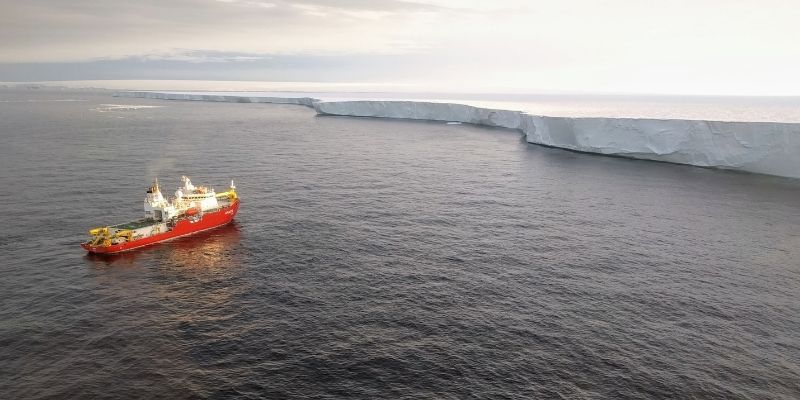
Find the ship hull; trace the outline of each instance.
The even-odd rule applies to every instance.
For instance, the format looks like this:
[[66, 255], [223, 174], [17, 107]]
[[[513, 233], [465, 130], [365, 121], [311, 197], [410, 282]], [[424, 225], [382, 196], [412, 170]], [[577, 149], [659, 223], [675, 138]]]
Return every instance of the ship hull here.
[[194, 222], [189, 219], [183, 219], [177, 222], [173, 228], [165, 232], [152, 235], [128, 242], [120, 244], [105, 246], [100, 245], [94, 246], [89, 243], [82, 243], [81, 246], [90, 253], [101, 254], [113, 254], [132, 250], [158, 243], [212, 229], [225, 225], [231, 222], [238, 211], [239, 205], [239, 200], [235, 199], [232, 204], [217, 211], [205, 213], [198, 221]]

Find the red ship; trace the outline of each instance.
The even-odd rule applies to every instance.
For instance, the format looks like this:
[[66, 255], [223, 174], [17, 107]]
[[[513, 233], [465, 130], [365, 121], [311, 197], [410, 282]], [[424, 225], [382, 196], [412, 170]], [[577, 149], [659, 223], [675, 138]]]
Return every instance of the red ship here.
[[157, 181], [148, 189], [144, 204], [145, 218], [136, 221], [93, 229], [89, 231], [91, 238], [80, 245], [90, 253], [109, 254], [122, 252], [211, 229], [225, 225], [232, 221], [238, 210], [240, 202], [232, 180], [228, 191], [220, 193], [202, 186], [194, 186], [188, 177], [184, 176], [181, 179], [183, 185], [175, 192], [175, 196], [168, 200], [164, 198]]

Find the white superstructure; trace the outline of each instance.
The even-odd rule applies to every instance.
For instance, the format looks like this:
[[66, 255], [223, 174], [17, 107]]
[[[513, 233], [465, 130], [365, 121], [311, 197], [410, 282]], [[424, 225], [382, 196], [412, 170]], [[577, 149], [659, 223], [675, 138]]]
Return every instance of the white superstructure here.
[[202, 186], [194, 186], [188, 177], [181, 176], [182, 186], [175, 192], [175, 196], [168, 200], [164, 198], [157, 181], [148, 189], [144, 204], [145, 218], [157, 221], [166, 221], [177, 216], [185, 214], [201, 214], [206, 211], [215, 210], [220, 207], [214, 189], [208, 189]]

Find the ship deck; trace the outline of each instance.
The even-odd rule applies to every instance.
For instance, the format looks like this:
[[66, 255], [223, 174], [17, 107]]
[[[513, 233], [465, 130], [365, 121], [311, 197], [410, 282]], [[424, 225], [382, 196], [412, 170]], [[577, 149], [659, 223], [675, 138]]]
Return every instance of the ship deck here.
[[143, 219], [140, 220], [119, 224], [110, 227], [112, 228], [129, 230], [133, 230], [152, 225], [159, 223], [152, 219]]

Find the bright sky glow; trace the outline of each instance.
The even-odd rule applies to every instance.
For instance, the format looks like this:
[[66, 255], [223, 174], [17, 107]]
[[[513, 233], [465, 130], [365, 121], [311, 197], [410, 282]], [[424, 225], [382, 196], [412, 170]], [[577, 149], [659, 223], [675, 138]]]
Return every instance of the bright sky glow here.
[[[764, 0], [678, 0], [654, 2], [636, 0], [492, 1], [421, 0], [417, 1], [385, 0], [104, 0], [36, 0], [20, 1], [0, 0], [0, 80], [135, 79], [175, 79], [177, 75], [198, 79], [321, 81], [373, 81], [429, 84], [443, 90], [465, 88], [494, 91], [800, 95], [800, 45], [800, 9], [794, 1]], [[81, 73], [67, 74], [70, 65], [82, 65]]]

